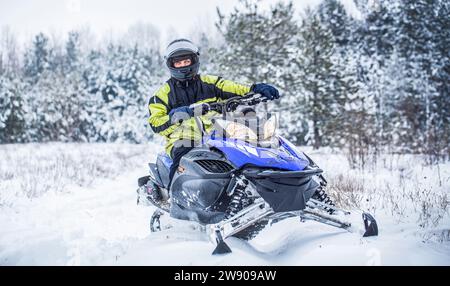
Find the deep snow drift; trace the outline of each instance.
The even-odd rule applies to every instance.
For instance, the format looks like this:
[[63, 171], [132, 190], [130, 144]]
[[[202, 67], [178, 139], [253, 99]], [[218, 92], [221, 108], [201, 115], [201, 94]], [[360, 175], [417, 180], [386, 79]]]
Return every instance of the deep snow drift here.
[[53, 144], [2, 145], [0, 149], [0, 265], [450, 265], [450, 218], [449, 209], [450, 187], [450, 163], [427, 167], [419, 156], [385, 156], [365, 172], [350, 170], [343, 155], [329, 151], [306, 151], [324, 169], [331, 186], [330, 192], [341, 207], [352, 208], [358, 206], [373, 213], [378, 221], [380, 232], [378, 237], [362, 238], [357, 234], [312, 222], [301, 223], [298, 219], [288, 219], [263, 230], [251, 243], [232, 238], [227, 240], [234, 253], [223, 256], [211, 256], [213, 247], [195, 223], [170, 220], [172, 227], [159, 233], [150, 233], [148, 224], [153, 208], [136, 205], [136, 179], [147, 171], [147, 162], [152, 161], [161, 149], [158, 145], [82, 144]]

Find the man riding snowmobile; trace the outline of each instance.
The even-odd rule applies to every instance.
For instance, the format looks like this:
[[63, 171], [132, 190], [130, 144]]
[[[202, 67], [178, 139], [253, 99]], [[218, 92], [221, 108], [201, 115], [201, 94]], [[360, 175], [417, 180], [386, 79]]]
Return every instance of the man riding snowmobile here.
[[149, 107], [150, 115], [149, 122], [153, 130], [167, 139], [166, 152], [158, 154], [155, 163], [149, 163], [149, 175], [138, 180], [138, 204], [142, 201], [144, 205], [152, 204], [157, 207], [150, 219], [151, 232], [162, 231], [160, 218], [166, 214], [177, 220], [195, 222], [201, 226], [210, 240], [216, 245], [213, 254], [223, 254], [232, 252], [224, 241], [232, 236], [246, 240], [252, 239], [265, 227], [289, 218], [300, 218], [300, 222], [311, 220], [337, 227], [352, 232], [359, 232], [365, 237], [378, 235], [377, 223], [373, 216], [362, 210], [347, 211], [336, 207], [326, 192], [327, 183], [322, 170], [314, 161], [285, 138], [276, 134], [277, 116], [273, 114], [258, 115], [254, 106], [279, 97], [277, 89], [264, 83], [247, 86], [217, 77], [197, 74], [199, 65], [199, 50], [189, 40], [179, 39], [168, 45], [165, 59], [172, 76], [155, 94], [150, 100]]
[[[201, 138], [201, 133], [194, 119], [194, 111], [190, 106], [194, 104], [210, 103], [231, 98], [237, 96], [243, 96], [251, 92], [257, 93], [268, 100], [279, 99], [279, 91], [274, 87], [264, 83], [256, 83], [250, 86], [241, 84], [215, 76], [198, 74], [200, 64], [199, 59], [199, 48], [187, 39], [178, 39], [171, 42], [167, 47], [164, 58], [171, 75], [164, 85], [158, 89], [149, 101], [149, 124], [154, 132], [165, 137], [166, 141], [165, 150], [173, 161], [170, 168], [169, 177], [171, 181], [177, 169], [181, 158], [189, 152]], [[157, 185], [149, 191], [150, 199], [159, 204], [163, 198]], [[206, 115], [199, 116], [207, 133], [213, 126]], [[149, 180], [144, 177], [139, 180]]]

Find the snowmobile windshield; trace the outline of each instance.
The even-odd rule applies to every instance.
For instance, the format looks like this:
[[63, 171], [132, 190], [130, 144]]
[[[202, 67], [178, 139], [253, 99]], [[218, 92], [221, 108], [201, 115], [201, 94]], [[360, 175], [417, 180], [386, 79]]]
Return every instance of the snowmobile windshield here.
[[273, 139], [277, 129], [277, 118], [276, 114], [268, 114], [264, 116], [255, 116], [254, 113], [250, 115], [219, 117], [213, 118], [215, 138], [221, 137], [231, 139], [235, 139], [251, 143], [258, 143], [270, 141]]

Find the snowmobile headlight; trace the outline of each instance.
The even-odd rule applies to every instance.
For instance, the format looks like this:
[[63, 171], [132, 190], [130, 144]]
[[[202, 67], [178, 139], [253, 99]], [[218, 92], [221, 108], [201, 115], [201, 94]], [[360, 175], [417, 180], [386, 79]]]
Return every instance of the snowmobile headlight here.
[[272, 115], [264, 124], [263, 130], [264, 130], [263, 138], [266, 140], [274, 136], [277, 126], [277, 120], [275, 115]]
[[229, 138], [238, 139], [238, 140], [247, 141], [257, 141], [258, 137], [257, 137], [256, 133], [246, 126], [242, 124], [235, 122], [229, 122], [226, 127], [225, 130]]
[[233, 121], [224, 120], [220, 119], [216, 119], [214, 122], [220, 127], [219, 130], [223, 130], [225, 133], [226, 137], [232, 139], [236, 139], [244, 141], [257, 141], [257, 137], [256, 133], [249, 128], [243, 124]]

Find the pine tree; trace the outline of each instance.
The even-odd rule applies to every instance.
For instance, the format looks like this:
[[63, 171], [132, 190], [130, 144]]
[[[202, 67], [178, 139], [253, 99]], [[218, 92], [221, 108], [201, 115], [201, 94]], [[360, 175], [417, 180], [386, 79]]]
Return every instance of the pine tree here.
[[450, 2], [442, 0], [436, 6], [436, 12], [434, 20], [430, 24], [435, 29], [431, 29], [433, 38], [432, 41], [435, 45], [433, 57], [436, 60], [434, 64], [431, 79], [438, 95], [431, 99], [431, 112], [435, 117], [431, 120], [432, 130], [430, 137], [431, 150], [439, 157], [450, 159], [450, 109], [448, 108], [450, 105], [450, 43], [450, 17], [447, 16], [450, 14]]
[[396, 74], [389, 74], [395, 71], [394, 65], [399, 68], [397, 60], [395, 64], [390, 62], [397, 45], [399, 29], [398, 24], [398, 3], [390, 1], [362, 1], [357, 1], [357, 5], [363, 17], [357, 24], [353, 37], [354, 45], [353, 50], [358, 51], [355, 55], [358, 61], [357, 68], [357, 77], [363, 91], [373, 104], [370, 113], [375, 116], [375, 131], [373, 135], [377, 140], [373, 140], [376, 154], [382, 151], [383, 146], [387, 146], [392, 144], [392, 134], [394, 127], [395, 104], [392, 100], [393, 97], [399, 95], [397, 86], [395, 90], [388, 88], [393, 86], [392, 83], [388, 83], [389, 79], [396, 76]]
[[433, 104], [439, 96], [432, 80], [436, 68], [439, 64], [440, 60], [435, 57], [436, 53], [436, 43], [433, 38], [433, 32], [436, 28], [436, 9], [439, 1], [435, 0], [423, 0], [415, 1], [405, 0], [400, 7], [399, 18], [399, 26], [401, 35], [398, 46], [400, 55], [406, 59], [405, 63], [406, 77], [404, 80], [406, 93], [399, 106], [401, 116], [406, 120], [405, 124], [410, 130], [408, 134], [414, 136], [408, 145], [412, 152], [420, 152], [431, 153], [432, 138], [433, 130], [432, 124], [434, 120]]
[[223, 72], [230, 75], [238, 80], [246, 80], [250, 82], [256, 82], [260, 80], [261, 74], [259, 67], [262, 66], [260, 60], [262, 60], [265, 46], [263, 46], [261, 36], [264, 32], [266, 20], [261, 14], [258, 9], [258, 1], [242, 0], [239, 2], [243, 6], [240, 10], [236, 9], [227, 19], [218, 11], [219, 21], [216, 25], [223, 35], [226, 43], [226, 45], [220, 48], [222, 56], [219, 60], [222, 65]]
[[241, 0], [242, 9], [236, 10], [227, 17], [221, 15], [219, 10], [219, 20], [217, 26], [225, 38], [226, 44], [222, 47], [220, 51], [222, 55], [219, 60], [223, 68], [223, 72], [230, 75], [237, 80], [253, 83], [258, 82], [267, 82], [275, 84], [287, 91], [288, 84], [284, 79], [283, 68], [289, 64], [290, 50], [294, 45], [295, 39], [291, 36], [296, 34], [297, 26], [293, 18], [294, 14], [293, 4], [290, 2], [286, 4], [279, 2], [267, 13], [258, 8], [259, 1]]
[[27, 111], [24, 102], [23, 95], [24, 86], [18, 78], [11, 78], [12, 76], [4, 75], [0, 77], [0, 143], [13, 143], [26, 142], [27, 138], [26, 133], [26, 122], [25, 115]]
[[[332, 73], [327, 77], [330, 83], [329, 92], [333, 94], [333, 99], [335, 103], [330, 107], [333, 120], [330, 120], [327, 129], [327, 136], [329, 136], [328, 145], [333, 146], [346, 147], [351, 154], [357, 153], [362, 155], [361, 151], [353, 152], [357, 145], [360, 150], [362, 148], [361, 140], [367, 141], [367, 135], [372, 127], [369, 120], [367, 120], [368, 112], [367, 108], [369, 100], [365, 98], [365, 94], [360, 92], [361, 84], [358, 80], [357, 69], [358, 64], [357, 60], [359, 52], [352, 46], [357, 23], [347, 13], [342, 3], [336, 0], [324, 0], [316, 10], [323, 28], [331, 32], [333, 45], [333, 50], [330, 58], [333, 64]], [[363, 134], [360, 129], [354, 129], [352, 124], [357, 120], [367, 123]], [[342, 126], [347, 126], [354, 132], [341, 128]], [[359, 144], [352, 144], [354, 140], [358, 140]], [[366, 143], [364, 146], [369, 147]]]
[[347, 13], [344, 6], [340, 1], [336, 0], [325, 0], [318, 6], [318, 11], [320, 18], [321, 22], [325, 24], [330, 31], [334, 38], [334, 42], [336, 43], [336, 47], [344, 51], [350, 43], [352, 30], [352, 20]]
[[[124, 55], [119, 71], [118, 81], [120, 86], [124, 92], [124, 96], [121, 100], [122, 107], [121, 107], [118, 115], [128, 119], [121, 121], [122, 127], [118, 128], [119, 136], [123, 141], [129, 141], [137, 143], [142, 142], [142, 138], [146, 138], [147, 132], [141, 127], [146, 126], [147, 108], [148, 97], [149, 97], [152, 84], [151, 77], [151, 71], [147, 68], [151, 65], [147, 61], [139, 52], [138, 48], [136, 47], [127, 51]], [[117, 104], [115, 107], [118, 108]]]
[[336, 51], [331, 32], [320, 20], [319, 16], [313, 11], [307, 9], [304, 19], [300, 28], [300, 37], [298, 41], [299, 54], [296, 62], [299, 72], [297, 86], [301, 88], [300, 92], [305, 98], [299, 98], [299, 105], [304, 105], [310, 124], [309, 139], [315, 149], [328, 145], [335, 132], [335, 127], [337, 115], [341, 113], [345, 99], [342, 97], [342, 93], [334, 93], [340, 84], [341, 76], [333, 61], [333, 56]]
[[148, 110], [147, 103], [150, 96], [152, 87], [161, 83], [158, 67], [159, 61], [152, 61], [155, 55], [142, 55], [137, 46], [131, 49], [110, 45], [104, 55], [100, 52], [91, 52], [88, 58], [88, 66], [83, 74], [89, 100], [86, 107], [91, 117], [93, 127], [90, 132], [94, 132], [93, 140], [104, 142], [143, 142], [151, 137], [151, 133], [147, 128], [147, 122]]
[[355, 34], [357, 43], [361, 45], [359, 47], [365, 55], [373, 57], [378, 61], [378, 65], [382, 67], [384, 66], [384, 61], [390, 54], [392, 52], [397, 41], [397, 35], [398, 31], [396, 18], [397, 8], [396, 3], [391, 1], [382, 0], [377, 2], [377, 6], [371, 8], [369, 7], [365, 9], [367, 14]]
[[119, 65], [120, 72], [117, 80], [126, 93], [127, 95], [127, 99], [126, 104], [137, 105], [144, 105], [147, 101], [145, 95], [150, 94], [149, 87], [151, 83], [151, 74], [148, 68], [149, 64], [145, 62], [148, 60], [140, 54], [137, 46], [133, 49], [127, 51], [124, 55], [123, 59], [119, 62], [120, 66]]
[[91, 50], [87, 58], [87, 61], [84, 67], [83, 72], [83, 77], [84, 81], [87, 91], [91, 94], [95, 94], [100, 91], [101, 79], [103, 72], [104, 74], [105, 65], [104, 60], [104, 56], [101, 51]]
[[64, 64], [64, 69], [65, 73], [68, 73], [73, 72], [78, 70], [82, 63], [81, 64], [82, 57], [81, 50], [80, 37], [79, 33], [75, 31], [71, 31], [68, 35], [68, 39], [66, 45], [66, 50]]
[[49, 61], [50, 53], [49, 40], [47, 36], [42, 33], [35, 36], [32, 47], [31, 49], [26, 51], [25, 58], [24, 75], [30, 79], [33, 84], [37, 82], [39, 78], [45, 70], [49, 69], [50, 66]]

